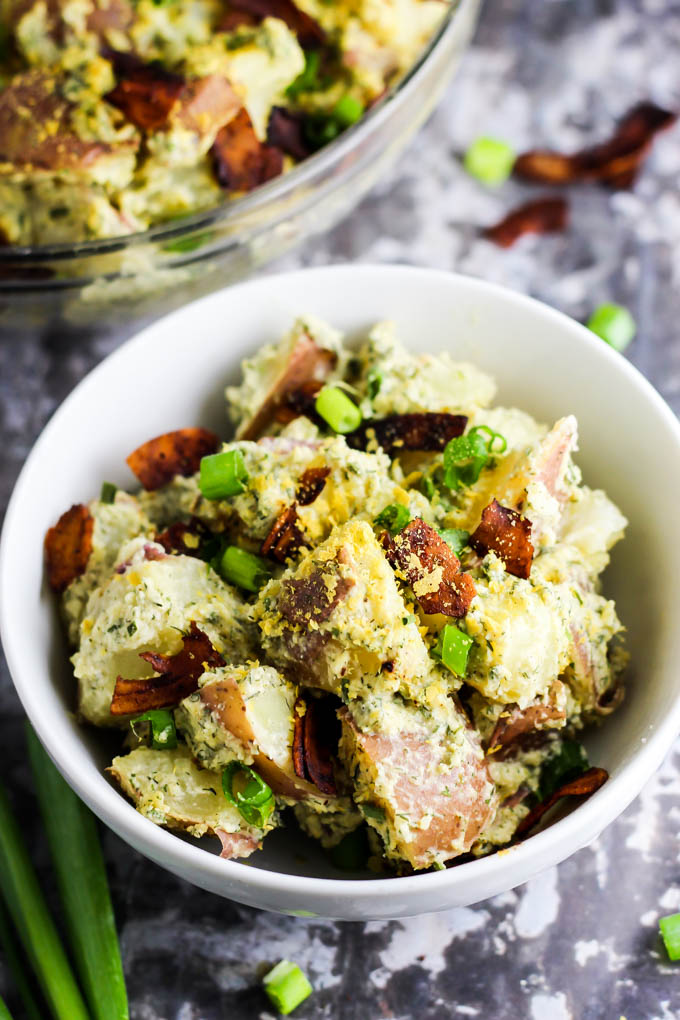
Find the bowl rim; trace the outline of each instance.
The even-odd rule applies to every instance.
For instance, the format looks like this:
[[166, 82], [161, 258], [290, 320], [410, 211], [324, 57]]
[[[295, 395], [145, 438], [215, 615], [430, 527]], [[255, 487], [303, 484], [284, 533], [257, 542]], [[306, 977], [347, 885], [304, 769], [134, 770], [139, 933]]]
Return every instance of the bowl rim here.
[[366, 879], [309, 877], [268, 870], [232, 860], [224, 860], [158, 826], [140, 814], [105, 778], [95, 764], [85, 772], [75, 772], [69, 751], [57, 746], [21, 665], [21, 639], [11, 631], [9, 606], [14, 585], [7, 566], [8, 550], [23, 513], [24, 491], [32, 463], [39, 458], [55, 423], [66, 415], [77, 394], [96, 384], [111, 362], [152, 341], [154, 333], [193, 305], [223, 301], [226, 294], [266, 288], [272, 279], [283, 285], [303, 277], [313, 285], [314, 279], [325, 276], [388, 274], [396, 287], [403, 276], [435, 280], [515, 305], [550, 326], [571, 333], [575, 341], [591, 349], [600, 360], [629, 380], [659, 415], [675, 445], [680, 467], [680, 422], [659, 393], [638, 369], [577, 321], [538, 300], [498, 284], [457, 273], [414, 266], [359, 263], [310, 268], [262, 276], [213, 293], [162, 318], [141, 330], [101, 361], [69, 393], [43, 429], [25, 461], [10, 498], [0, 539], [0, 632], [13, 685], [40, 740], [67, 781], [100, 818], [131, 845], [177, 873], [209, 876], [215, 885], [239, 885], [245, 890], [290, 896], [350, 899], [384, 904], [391, 897], [462, 888], [471, 877], [491, 888], [507, 869], [517, 873], [506, 889], [562, 860], [590, 842], [628, 806], [662, 762], [680, 730], [680, 687], [663, 720], [619, 770], [598, 792], [544, 830], [507, 849], [441, 871]]
[[[303, 188], [308, 180], [348, 154], [387, 119], [390, 110], [416, 87], [421, 72], [430, 58], [456, 30], [467, 9], [474, 7], [480, 0], [446, 0], [450, 5], [437, 28], [416, 60], [395, 84], [353, 125], [331, 142], [296, 165], [289, 171], [255, 188], [250, 192], [236, 199], [225, 197], [219, 205], [157, 224], [143, 231], [80, 242], [30, 246], [14, 245], [0, 246], [0, 265], [9, 264], [18, 269], [22, 267], [30, 268], [47, 260], [59, 261], [76, 260], [152, 243], [177, 241], [188, 233], [249, 214], [272, 202], [277, 203], [299, 187]], [[191, 259], [192, 251], [186, 260], [179, 258], [172, 265], [180, 266]], [[80, 283], [77, 277], [70, 285]]]

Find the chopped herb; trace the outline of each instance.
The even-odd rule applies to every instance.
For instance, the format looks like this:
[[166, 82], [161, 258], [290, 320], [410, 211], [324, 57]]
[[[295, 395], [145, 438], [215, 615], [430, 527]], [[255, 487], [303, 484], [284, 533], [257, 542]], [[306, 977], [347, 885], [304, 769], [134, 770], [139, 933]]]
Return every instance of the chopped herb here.
[[378, 526], [387, 528], [391, 534], [395, 534], [403, 529], [411, 521], [411, 515], [408, 508], [400, 504], [390, 504], [381, 511], [375, 518], [374, 523]]
[[370, 803], [362, 803], [360, 807], [365, 817], [378, 821], [385, 821], [385, 812], [380, 806], [369, 802]]
[[137, 631], [137, 627], [136, 623], [132, 622], [130, 622], [127, 627], [127, 632], [129, 636], [132, 636]]
[[446, 624], [439, 636], [438, 641], [432, 649], [432, 655], [436, 658], [440, 659], [443, 664], [458, 676], [465, 676], [469, 651], [474, 642], [473, 638], [468, 635], [453, 624]]
[[372, 400], [376, 397], [382, 385], [383, 379], [383, 375], [379, 370], [372, 368], [369, 372], [367, 378], [367, 388], [369, 399]]
[[456, 490], [462, 487], [474, 484], [493, 453], [503, 453], [507, 448], [507, 443], [504, 437], [487, 426], [474, 426], [467, 434], [451, 439], [445, 448], [443, 457], [444, 475], [444, 483], [448, 488]]
[[301, 93], [309, 91], [317, 91], [322, 87], [319, 76], [321, 58], [318, 50], [307, 50], [304, 55], [305, 57], [305, 66], [303, 70], [294, 81], [290, 84], [286, 90], [286, 95], [291, 99], [296, 99]]
[[225, 797], [231, 803], [236, 806], [242, 817], [251, 825], [264, 828], [275, 807], [274, 796], [271, 789], [253, 769], [237, 761], [232, 761], [223, 772], [222, 779], [222, 786]]
[[176, 729], [172, 713], [165, 709], [150, 710], [131, 720], [130, 725], [135, 735], [139, 735], [136, 728], [139, 723], [145, 722], [149, 723], [152, 748], [158, 750], [169, 750], [177, 747], [177, 738]]
[[463, 549], [468, 543], [469, 533], [463, 529], [442, 529], [439, 533], [456, 555], [459, 557]]

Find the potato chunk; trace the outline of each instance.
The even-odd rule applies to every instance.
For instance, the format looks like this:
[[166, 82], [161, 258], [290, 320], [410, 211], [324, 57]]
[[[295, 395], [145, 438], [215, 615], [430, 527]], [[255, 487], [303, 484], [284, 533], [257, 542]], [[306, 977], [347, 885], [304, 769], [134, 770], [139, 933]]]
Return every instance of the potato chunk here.
[[133, 679], [153, 676], [153, 669], [139, 655], [147, 651], [168, 655], [177, 654], [192, 621], [207, 634], [213, 646], [228, 661], [242, 661], [252, 656], [254, 629], [248, 620], [248, 610], [235, 591], [201, 560], [186, 556], [167, 556], [161, 546], [139, 538], [120, 550], [122, 559], [108, 582], [94, 591], [88, 602], [80, 630], [80, 648], [73, 657], [74, 671], [79, 683], [79, 711], [85, 719], [97, 725], [120, 725], [121, 721], [112, 717], [109, 710], [117, 676]]
[[228, 802], [222, 791], [220, 773], [200, 769], [193, 761], [187, 748], [180, 746], [173, 750], [157, 751], [141, 746], [125, 756], [115, 757], [109, 770], [140, 813], [156, 824], [187, 832], [198, 838], [206, 834], [218, 836], [222, 840], [224, 857], [246, 857], [259, 847], [264, 833], [274, 827], [275, 815], [264, 830], [253, 827], [244, 820], [235, 806]]
[[250, 666], [228, 666], [204, 674], [200, 690], [183, 701], [176, 712], [176, 720], [197, 760], [209, 768], [222, 770], [234, 759], [252, 766], [278, 796], [298, 800], [311, 797], [327, 800], [313, 784], [295, 775], [292, 754], [296, 687], [271, 666]]
[[378, 831], [384, 841], [386, 857], [396, 861], [408, 861], [416, 870], [439, 864], [468, 851], [496, 810], [494, 791], [477, 734], [469, 728], [463, 714], [450, 702], [447, 710], [432, 714], [423, 713], [419, 708], [392, 700], [386, 704], [382, 725], [375, 731], [363, 731], [351, 709], [343, 708], [340, 712], [342, 727], [340, 754], [355, 783], [354, 799], [369, 824]]
[[270, 659], [282, 668], [292, 668], [305, 685], [320, 688], [347, 699], [365, 695], [373, 689], [399, 691], [406, 696], [423, 695], [430, 681], [431, 661], [413, 615], [407, 608], [397, 586], [394, 575], [370, 526], [364, 522], [352, 521], [333, 531], [329, 539], [304, 557], [296, 569], [286, 571], [281, 579], [270, 582], [260, 594], [254, 613], [261, 627], [263, 648]]

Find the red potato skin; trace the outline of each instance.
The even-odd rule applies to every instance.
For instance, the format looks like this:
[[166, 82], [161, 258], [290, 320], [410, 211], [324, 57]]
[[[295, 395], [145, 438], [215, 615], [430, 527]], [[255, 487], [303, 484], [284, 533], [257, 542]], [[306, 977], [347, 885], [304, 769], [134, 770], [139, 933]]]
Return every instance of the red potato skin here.
[[452, 858], [468, 851], [495, 813], [497, 804], [483, 755], [472, 731], [467, 731], [469, 749], [460, 766], [450, 772], [428, 774], [438, 750], [425, 740], [423, 733], [401, 734], [395, 737], [360, 732], [347, 709], [341, 709], [339, 715], [344, 732], [372, 761], [381, 762], [388, 773], [401, 774], [396, 783], [393, 811], [412, 820], [416, 827], [425, 806], [435, 814], [427, 830], [415, 828], [414, 839], [402, 849], [416, 867], [423, 868], [432, 865], [433, 854], [448, 855]]

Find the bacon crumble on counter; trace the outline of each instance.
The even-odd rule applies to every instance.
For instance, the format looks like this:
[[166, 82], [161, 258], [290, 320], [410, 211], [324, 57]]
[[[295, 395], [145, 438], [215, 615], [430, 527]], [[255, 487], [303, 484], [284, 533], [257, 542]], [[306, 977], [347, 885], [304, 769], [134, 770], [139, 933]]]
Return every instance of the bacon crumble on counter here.
[[512, 210], [496, 224], [483, 229], [482, 236], [500, 246], [506, 248], [510, 247], [521, 237], [528, 233], [543, 234], [563, 231], [568, 227], [569, 209], [567, 200], [560, 196], [552, 196], [529, 201]]

